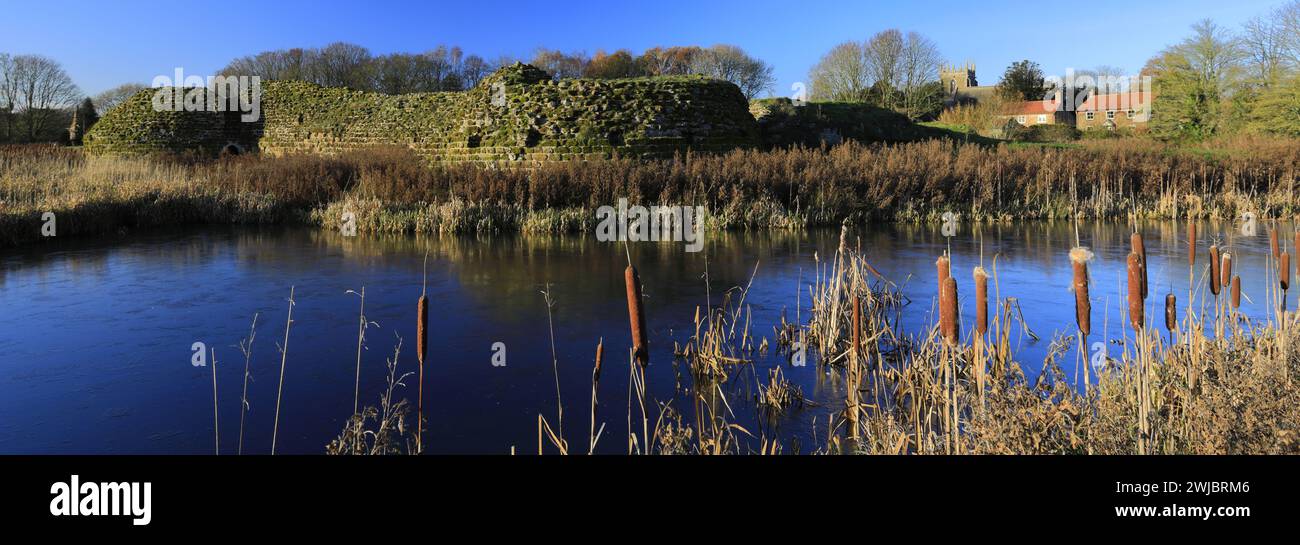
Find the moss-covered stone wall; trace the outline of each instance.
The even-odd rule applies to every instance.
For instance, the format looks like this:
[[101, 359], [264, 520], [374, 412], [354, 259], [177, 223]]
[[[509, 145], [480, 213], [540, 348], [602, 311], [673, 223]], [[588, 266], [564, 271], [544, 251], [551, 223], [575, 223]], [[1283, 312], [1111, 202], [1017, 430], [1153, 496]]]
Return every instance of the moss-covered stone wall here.
[[554, 81], [545, 73], [529, 65], [517, 64], [500, 70], [465, 92], [390, 95], [339, 88], [327, 88], [303, 82], [264, 82], [261, 103], [261, 119], [255, 123], [240, 122], [238, 113], [155, 112], [151, 101], [153, 90], [145, 90], [106, 114], [86, 137], [86, 148], [93, 153], [132, 153], [188, 151], [216, 154], [229, 145], [273, 155], [292, 153], [332, 154], [374, 146], [408, 146], [432, 161], [545, 161], [613, 156], [669, 156], [681, 150], [719, 151], [760, 145], [758, 127], [740, 90], [729, 82], [694, 76], [601, 80], [578, 79]]

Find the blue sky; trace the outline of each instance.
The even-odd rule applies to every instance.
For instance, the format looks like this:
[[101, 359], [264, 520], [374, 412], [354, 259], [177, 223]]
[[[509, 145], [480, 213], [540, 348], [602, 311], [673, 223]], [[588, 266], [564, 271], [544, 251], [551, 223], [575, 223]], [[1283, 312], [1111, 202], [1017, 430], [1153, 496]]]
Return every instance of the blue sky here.
[[1066, 10], [1068, 2], [844, 1], [835, 2], [763, 1], [726, 2], [663, 0], [653, 2], [501, 1], [292, 0], [259, 2], [59, 1], [24, 2], [0, 0], [0, 52], [45, 54], [61, 62], [87, 95], [127, 82], [149, 83], [155, 75], [170, 75], [178, 65], [188, 74], [209, 75], [232, 58], [269, 49], [323, 45], [340, 40], [361, 44], [377, 54], [429, 49], [438, 44], [453, 44], [489, 59], [504, 55], [528, 57], [537, 46], [589, 52], [627, 48], [637, 52], [656, 45], [734, 43], [775, 66], [776, 94], [789, 95], [792, 83], [806, 80], [808, 70], [831, 46], [846, 40], [861, 40], [882, 29], [916, 30], [934, 40], [947, 60], [977, 62], [981, 83], [995, 83], [1008, 63], [1025, 57], [1040, 63], [1049, 74], [1106, 64], [1137, 72], [1150, 56], [1187, 35], [1191, 24], [1205, 17], [1234, 28], [1284, 0], [1086, 1]]

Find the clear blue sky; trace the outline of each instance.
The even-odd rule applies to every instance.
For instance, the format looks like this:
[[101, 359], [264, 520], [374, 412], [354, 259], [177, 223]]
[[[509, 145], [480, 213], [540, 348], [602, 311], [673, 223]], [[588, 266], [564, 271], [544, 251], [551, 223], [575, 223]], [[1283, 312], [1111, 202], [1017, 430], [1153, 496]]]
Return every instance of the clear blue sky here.
[[0, 1], [0, 52], [45, 54], [61, 62], [85, 93], [94, 94], [124, 82], [148, 83], [157, 75], [170, 75], [178, 65], [188, 74], [209, 75], [235, 57], [270, 49], [324, 45], [334, 41], [357, 42], [377, 54], [429, 49], [438, 44], [452, 44], [491, 60], [501, 55], [528, 57], [537, 46], [589, 52], [627, 48], [637, 52], [656, 45], [734, 43], [775, 66], [777, 94], [786, 95], [825, 51], [844, 40], [861, 40], [882, 29], [916, 30], [934, 40], [947, 60], [977, 62], [981, 83], [995, 83], [1008, 63], [1025, 57], [1040, 63], [1049, 74], [1106, 64], [1137, 72], [1150, 56], [1187, 35], [1191, 24], [1204, 17], [1234, 28], [1284, 0], [1237, 0], [1034, 2], [781, 1], [712, 2], [707, 0], [638, 2], [565, 0], [542, 2], [502, 1], [293, 0], [256, 2], [112, 1], [45, 0], [36, 2]]

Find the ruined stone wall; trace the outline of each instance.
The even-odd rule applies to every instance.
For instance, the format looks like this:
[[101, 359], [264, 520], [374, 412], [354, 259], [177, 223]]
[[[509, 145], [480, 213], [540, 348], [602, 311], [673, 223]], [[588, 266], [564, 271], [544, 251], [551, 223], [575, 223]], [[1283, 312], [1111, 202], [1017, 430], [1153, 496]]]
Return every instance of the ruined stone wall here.
[[273, 155], [293, 153], [332, 154], [375, 146], [406, 146], [432, 161], [549, 161], [613, 156], [669, 156], [682, 150], [721, 151], [760, 144], [758, 127], [739, 88], [728, 82], [694, 76], [605, 80], [552, 80], [546, 73], [527, 65], [517, 64], [500, 70], [469, 91], [392, 95], [318, 86], [302, 82], [268, 82], [263, 85], [261, 122], [240, 124], [238, 114], [153, 112], [148, 89], [106, 114], [87, 136], [87, 150], [100, 153], [128, 153], [193, 150], [206, 153], [219, 152], [227, 143]]

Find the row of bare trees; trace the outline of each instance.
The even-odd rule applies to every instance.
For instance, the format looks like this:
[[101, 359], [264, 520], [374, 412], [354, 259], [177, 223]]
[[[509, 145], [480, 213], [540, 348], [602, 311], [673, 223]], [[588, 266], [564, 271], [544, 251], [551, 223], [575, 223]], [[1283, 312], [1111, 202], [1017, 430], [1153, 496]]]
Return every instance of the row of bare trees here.
[[942, 106], [943, 95], [938, 72], [942, 59], [934, 42], [917, 32], [904, 33], [897, 29], [889, 29], [878, 33], [863, 42], [847, 41], [832, 47], [809, 72], [810, 96], [813, 100], [868, 103], [902, 112], [915, 119], [932, 115]]
[[454, 91], [473, 87], [497, 66], [476, 55], [467, 55], [457, 46], [440, 46], [422, 53], [397, 53], [375, 56], [367, 48], [354, 44], [337, 42], [321, 48], [297, 48], [267, 51], [234, 59], [220, 73], [227, 75], [254, 75], [271, 80], [296, 80], [313, 82], [324, 86], [343, 87], [395, 94], [415, 92]]
[[55, 139], [68, 110], [82, 100], [81, 92], [59, 63], [49, 58], [37, 55], [11, 55], [0, 52], [0, 142], [31, 142]]

